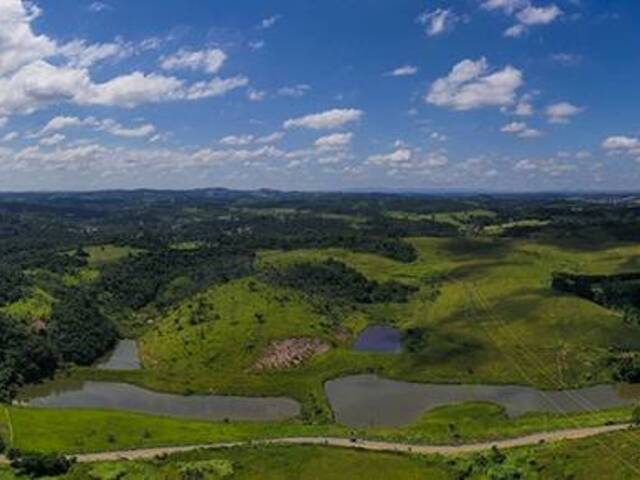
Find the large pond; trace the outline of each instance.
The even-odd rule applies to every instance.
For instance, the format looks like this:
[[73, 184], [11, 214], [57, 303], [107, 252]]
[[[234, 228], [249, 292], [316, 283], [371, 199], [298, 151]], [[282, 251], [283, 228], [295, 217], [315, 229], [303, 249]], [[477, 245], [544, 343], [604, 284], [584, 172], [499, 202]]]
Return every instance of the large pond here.
[[398, 353], [402, 350], [401, 333], [396, 329], [389, 326], [371, 326], [366, 328], [360, 333], [352, 348], [357, 351], [391, 353]]
[[139, 412], [149, 414], [181, 417], [208, 420], [259, 420], [263, 421], [288, 419], [300, 414], [300, 404], [294, 400], [282, 397], [249, 397], [206, 395], [185, 396], [155, 392], [132, 385], [121, 383], [99, 382], [88, 381], [74, 386], [69, 386], [59, 389], [53, 388], [45, 394], [26, 401], [28, 406], [43, 407], [108, 409]]
[[120, 340], [113, 351], [104, 362], [97, 365], [97, 369], [112, 370], [139, 370], [141, 366], [138, 353], [138, 348], [135, 340]]
[[640, 399], [640, 390], [627, 387], [624, 388], [608, 385], [590, 387], [577, 390], [543, 391], [528, 387], [514, 386], [455, 385], [421, 384], [390, 380], [373, 375], [356, 375], [329, 381], [325, 383], [325, 390], [337, 421], [345, 425], [354, 427], [377, 426], [404, 426], [416, 420], [423, 414], [436, 407], [466, 402], [481, 401], [492, 402], [503, 406], [509, 416], [516, 417], [531, 412], [574, 412], [605, 409], [631, 404]]

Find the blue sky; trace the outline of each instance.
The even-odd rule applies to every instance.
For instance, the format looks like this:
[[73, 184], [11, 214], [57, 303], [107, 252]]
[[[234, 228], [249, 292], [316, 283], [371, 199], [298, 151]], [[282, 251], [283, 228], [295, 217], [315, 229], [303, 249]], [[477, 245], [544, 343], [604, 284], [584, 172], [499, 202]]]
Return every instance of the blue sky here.
[[326, 189], [365, 188], [473, 189], [496, 191], [636, 189], [640, 178], [640, 31], [640, 4], [634, 0], [244, 0], [224, 1], [182, 0], [37, 0], [0, 0], [0, 190], [229, 187], [234, 188]]

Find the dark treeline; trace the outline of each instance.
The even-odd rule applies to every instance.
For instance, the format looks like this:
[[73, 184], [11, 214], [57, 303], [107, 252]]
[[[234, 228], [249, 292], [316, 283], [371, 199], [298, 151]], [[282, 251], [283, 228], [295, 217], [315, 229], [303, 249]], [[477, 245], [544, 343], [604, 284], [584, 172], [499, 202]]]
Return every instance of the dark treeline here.
[[33, 382], [52, 375], [57, 366], [57, 358], [49, 341], [44, 334], [35, 334], [24, 325], [16, 322], [0, 314], [0, 401], [7, 401], [13, 396], [16, 387], [26, 383]]
[[346, 301], [365, 304], [380, 303], [395, 303], [406, 302], [410, 294], [414, 292], [417, 288], [397, 282], [391, 281], [382, 283], [368, 279], [359, 272], [341, 262], [331, 259], [322, 262], [312, 263], [313, 262], [297, 263], [282, 269], [270, 269], [265, 275], [266, 280], [273, 284], [303, 291], [306, 295], [318, 296], [335, 301]]
[[630, 308], [640, 309], [640, 273], [626, 273], [610, 275], [581, 275], [565, 273], [554, 273], [552, 277], [552, 288], [559, 292], [572, 294], [592, 301], [609, 308], [621, 309]]

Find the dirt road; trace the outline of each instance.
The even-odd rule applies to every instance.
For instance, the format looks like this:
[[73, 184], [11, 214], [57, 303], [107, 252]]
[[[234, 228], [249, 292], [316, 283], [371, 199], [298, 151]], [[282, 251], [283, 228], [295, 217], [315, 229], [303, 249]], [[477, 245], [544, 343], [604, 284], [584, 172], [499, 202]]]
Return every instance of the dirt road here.
[[[250, 441], [251, 445], [317, 445], [376, 451], [387, 451], [426, 454], [436, 454], [452, 456], [487, 450], [495, 446], [501, 449], [505, 449], [538, 444], [544, 442], [553, 442], [580, 439], [630, 428], [629, 424], [573, 429], [533, 434], [521, 437], [496, 441], [447, 446], [429, 445], [414, 445], [402, 443], [359, 440], [354, 441], [349, 439], [326, 437], [297, 437]], [[250, 442], [231, 442], [214, 444], [136, 449], [75, 455], [77, 461], [85, 463], [105, 461], [151, 459], [161, 455], [165, 455], [201, 449], [220, 449], [246, 445]], [[0, 456], [0, 463], [6, 463], [6, 459]]]

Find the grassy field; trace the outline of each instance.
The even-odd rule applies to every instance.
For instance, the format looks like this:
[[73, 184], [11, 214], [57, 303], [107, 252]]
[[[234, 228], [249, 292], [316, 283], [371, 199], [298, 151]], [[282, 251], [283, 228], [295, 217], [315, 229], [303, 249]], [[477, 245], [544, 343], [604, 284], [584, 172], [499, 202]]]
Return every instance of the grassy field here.
[[[526, 384], [554, 390], [611, 381], [606, 361], [611, 347], [640, 348], [640, 331], [624, 323], [618, 314], [577, 297], [555, 294], [550, 288], [550, 274], [556, 270], [596, 273], [617, 272], [635, 269], [640, 255], [639, 246], [617, 245], [590, 250], [576, 246], [542, 244], [529, 241], [418, 238], [411, 240], [419, 252], [419, 259], [409, 265], [371, 254], [355, 253], [339, 249], [262, 252], [257, 263], [258, 269], [304, 261], [317, 261], [333, 258], [343, 261], [370, 278], [381, 281], [394, 280], [414, 285], [419, 288], [407, 304], [364, 305], [339, 310], [341, 328], [337, 329], [309, 298], [296, 291], [270, 286], [253, 276], [210, 288], [182, 302], [157, 318], [140, 340], [144, 371], [126, 373], [86, 370], [78, 370], [75, 377], [131, 381], [157, 390], [252, 395], [288, 395], [303, 403], [304, 419], [315, 422], [330, 422], [330, 413], [322, 388], [324, 381], [346, 374], [374, 371], [388, 377], [422, 382], [512, 384]], [[349, 345], [366, 324], [390, 323], [401, 329], [423, 328], [428, 339], [423, 352], [396, 355], [353, 352]], [[256, 371], [253, 367], [271, 341], [294, 337], [318, 337], [333, 346], [330, 351], [295, 368], [278, 371]]]
[[[67, 475], [58, 478], [66, 480], [94, 479], [107, 480], [122, 478], [137, 480], [152, 478], [163, 480], [181, 480], [185, 478], [227, 479], [232, 480], [294, 480], [337, 479], [392, 480], [434, 479], [439, 480], [472, 479], [476, 480], [501, 479], [556, 480], [561, 479], [584, 480], [611, 478], [626, 480], [637, 479], [640, 475], [640, 458], [637, 453], [638, 432], [618, 432], [611, 434], [575, 441], [540, 445], [494, 453], [478, 454], [447, 459], [439, 457], [419, 456], [349, 450], [326, 447], [296, 446], [251, 446], [211, 451], [199, 451], [175, 455], [152, 461], [123, 462], [119, 461], [94, 464], [76, 464]], [[17, 478], [6, 468], [0, 468], [0, 480], [10, 480]], [[203, 476], [185, 477], [187, 470], [203, 472]]]
[[6, 440], [10, 439], [6, 418], [10, 418], [14, 437], [13, 446], [20, 449], [53, 452], [77, 453], [172, 445], [189, 445], [292, 436], [324, 436], [351, 437], [428, 444], [452, 444], [515, 437], [541, 431], [601, 425], [608, 423], [629, 421], [631, 416], [630, 407], [594, 413], [583, 413], [567, 415], [533, 414], [514, 419], [508, 418], [502, 409], [495, 405], [483, 403], [471, 403], [434, 409], [408, 427], [396, 428], [349, 429], [334, 424], [322, 425], [307, 425], [298, 421], [276, 422], [208, 422], [112, 411], [73, 409], [45, 409], [13, 407], [8, 410], [10, 417], [0, 411], [0, 432]]

